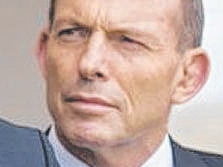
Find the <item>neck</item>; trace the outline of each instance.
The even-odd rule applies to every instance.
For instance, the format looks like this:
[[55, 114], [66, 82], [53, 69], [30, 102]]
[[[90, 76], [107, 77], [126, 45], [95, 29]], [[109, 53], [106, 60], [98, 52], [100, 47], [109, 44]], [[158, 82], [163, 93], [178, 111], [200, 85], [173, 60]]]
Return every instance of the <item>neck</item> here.
[[153, 136], [149, 135], [148, 137], [139, 137], [133, 141], [127, 144], [124, 144], [120, 145], [110, 148], [105, 147], [101, 148], [88, 148], [80, 147], [73, 145], [72, 144], [72, 149], [71, 147], [71, 143], [66, 142], [63, 137], [59, 137], [63, 145], [76, 157], [87, 164], [91, 167], [138, 167], [142, 165], [147, 159], [149, 159], [158, 148], [164, 139], [165, 138], [166, 130], [162, 130], [164, 131], [159, 131], [160, 133], [155, 132]]

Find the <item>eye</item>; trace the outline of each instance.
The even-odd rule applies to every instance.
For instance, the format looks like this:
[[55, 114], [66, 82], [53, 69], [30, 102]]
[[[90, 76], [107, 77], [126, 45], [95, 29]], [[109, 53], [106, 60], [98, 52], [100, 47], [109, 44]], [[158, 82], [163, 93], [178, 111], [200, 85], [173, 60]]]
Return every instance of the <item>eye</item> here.
[[63, 41], [68, 42], [76, 42], [84, 40], [87, 38], [90, 32], [88, 28], [79, 26], [74, 27], [61, 29], [57, 34], [57, 37]]
[[133, 43], [137, 43], [135, 40], [128, 37], [124, 35], [121, 35], [120, 40], [123, 42]]
[[140, 42], [132, 38], [125, 35], [121, 35], [119, 38], [120, 46], [121, 47], [124, 49], [133, 51], [140, 50], [142, 48], [143, 48], [144, 45]]
[[147, 50], [148, 50], [148, 48], [142, 40], [138, 39], [139, 37], [138, 38], [133, 36], [133, 37], [127, 34], [128, 35], [124, 34], [115, 34], [113, 37], [115, 40], [116, 47], [123, 51], [130, 52], [130, 53], [137, 52], [141, 52]]

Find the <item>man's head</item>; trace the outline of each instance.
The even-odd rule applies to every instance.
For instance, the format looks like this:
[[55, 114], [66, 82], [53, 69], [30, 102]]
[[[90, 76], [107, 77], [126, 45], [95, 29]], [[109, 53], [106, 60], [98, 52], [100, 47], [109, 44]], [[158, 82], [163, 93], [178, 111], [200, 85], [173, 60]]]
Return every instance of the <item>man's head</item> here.
[[[186, 1], [192, 5], [180, 0], [171, 0], [167, 1], [159, 0], [115, 0], [111, 1], [103, 0], [58, 0], [53, 2], [50, 14], [51, 22], [48, 30], [43, 32], [39, 41], [38, 54], [39, 63], [47, 84], [47, 94], [49, 109], [56, 123], [58, 133], [65, 142], [89, 148], [93, 150], [103, 150], [107, 148], [115, 148], [132, 145], [139, 149], [159, 141], [165, 135], [169, 112], [172, 104], [185, 102], [197, 93], [206, 80], [208, 71], [208, 60], [204, 51], [199, 48], [202, 31], [202, 14], [197, 15], [195, 23], [189, 13], [183, 14], [184, 12], [199, 13], [190, 11], [192, 6], [201, 1]], [[179, 46], [185, 48], [179, 52]], [[188, 36], [193, 36], [192, 41]], [[202, 5], [198, 5], [200, 10]]]

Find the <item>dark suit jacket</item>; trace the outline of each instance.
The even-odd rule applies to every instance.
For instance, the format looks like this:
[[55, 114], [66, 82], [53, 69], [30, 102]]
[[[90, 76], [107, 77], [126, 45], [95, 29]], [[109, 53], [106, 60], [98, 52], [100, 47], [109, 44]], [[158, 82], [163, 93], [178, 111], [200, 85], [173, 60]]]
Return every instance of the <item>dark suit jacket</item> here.
[[19, 127], [15, 126], [4, 121], [0, 120], [0, 167], [59, 167], [59, 166], [55, 158], [52, 150], [51, 147], [48, 142], [46, 137], [39, 131], [35, 129]]
[[178, 144], [171, 139], [172, 145], [174, 162], [175, 166], [173, 167], [223, 167], [223, 157], [220, 155], [212, 154], [199, 151], [197, 151], [183, 147]]

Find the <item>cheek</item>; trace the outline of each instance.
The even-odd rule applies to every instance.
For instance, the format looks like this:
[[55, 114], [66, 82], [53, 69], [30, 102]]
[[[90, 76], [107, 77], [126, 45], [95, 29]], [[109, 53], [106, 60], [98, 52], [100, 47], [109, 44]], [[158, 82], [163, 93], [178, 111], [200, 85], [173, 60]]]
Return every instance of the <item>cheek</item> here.
[[[63, 108], [63, 102], [61, 97], [62, 95], [63, 90], [70, 85], [75, 82], [75, 80], [77, 77], [76, 63], [77, 61], [75, 55], [74, 57], [74, 52], [71, 52], [61, 48], [57, 49], [59, 48], [50, 47], [48, 50], [47, 55], [47, 59], [46, 63], [47, 63], [46, 67], [47, 73], [47, 81], [46, 79], [47, 85], [47, 97], [49, 108], [53, 113], [54, 111], [53, 115], [57, 113], [54, 112], [59, 112], [56, 114], [62, 114]], [[60, 116], [54, 115], [59, 118]]]
[[144, 101], [148, 102], [148, 100], [153, 101], [159, 101], [163, 99], [163, 100], [168, 101], [168, 98], [171, 92], [172, 84], [174, 77], [175, 73], [174, 71], [175, 69], [173, 64], [169, 62], [167, 63], [163, 62], [163, 63], [158, 62], [158, 63], [152, 62], [154, 63], [140, 63], [136, 65], [131, 65], [128, 67], [122, 69], [127, 69], [121, 73], [123, 74], [120, 78], [119, 82], [120, 84], [127, 94], [131, 102], [135, 105], [143, 103]]
[[73, 51], [68, 50], [57, 46], [58, 47], [53, 47], [48, 49], [49, 52], [46, 54], [48, 55], [47, 60], [47, 72], [48, 76], [47, 77], [50, 84], [52, 86], [62, 87], [62, 86], [67, 84], [67, 82], [71, 82], [73, 80], [77, 77], [77, 54]]
[[126, 71], [122, 71], [121, 76], [119, 82], [123, 89], [126, 94], [127, 104], [127, 110], [125, 118], [129, 125], [129, 130], [139, 131], [139, 129], [151, 127], [155, 127], [161, 123], [165, 122], [168, 116], [169, 106], [171, 91], [172, 81], [174, 77], [174, 66], [172, 62], [148, 61], [142, 61], [141, 62], [133, 65], [132, 64], [127, 67], [123, 68]]

